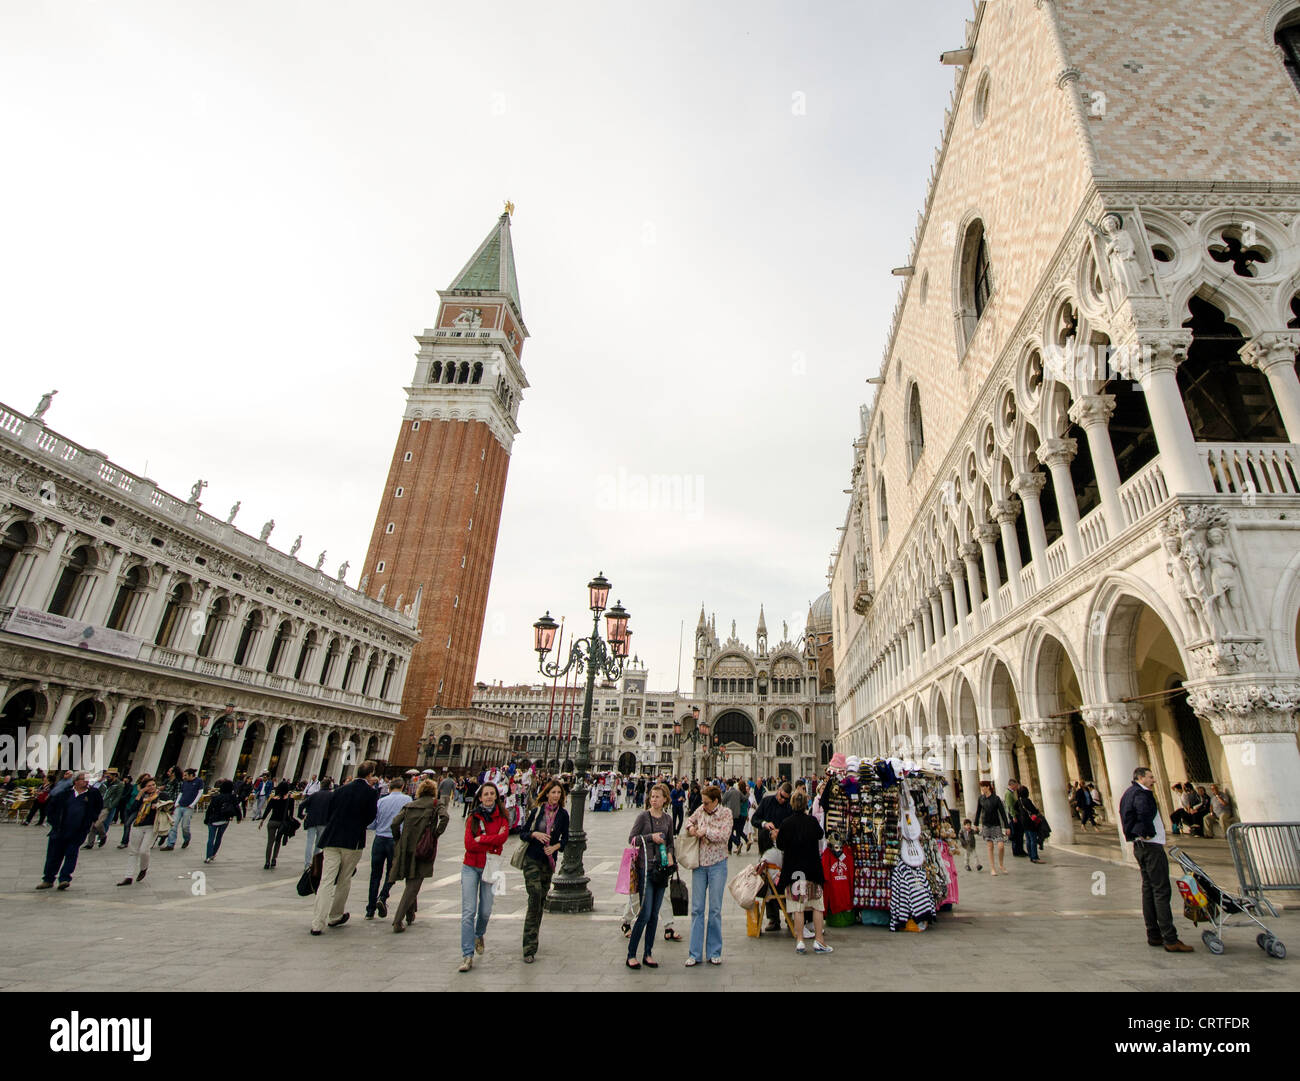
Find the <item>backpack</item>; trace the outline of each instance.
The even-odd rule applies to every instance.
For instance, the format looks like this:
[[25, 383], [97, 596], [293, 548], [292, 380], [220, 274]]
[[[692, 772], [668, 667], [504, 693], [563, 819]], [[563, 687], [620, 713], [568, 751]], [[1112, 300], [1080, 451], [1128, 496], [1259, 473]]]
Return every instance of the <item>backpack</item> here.
[[421, 834], [415, 847], [414, 854], [417, 860], [421, 862], [431, 862], [435, 859], [437, 848], [437, 840], [433, 828], [433, 824], [436, 817], [436, 813], [430, 820]]

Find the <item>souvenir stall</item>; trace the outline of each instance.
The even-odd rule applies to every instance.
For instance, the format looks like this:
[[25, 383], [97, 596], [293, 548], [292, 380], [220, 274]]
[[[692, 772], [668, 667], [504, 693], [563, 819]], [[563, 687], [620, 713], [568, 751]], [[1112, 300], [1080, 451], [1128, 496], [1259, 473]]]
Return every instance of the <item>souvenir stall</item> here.
[[828, 886], [833, 880], [839, 887], [829, 899], [828, 918], [842, 924], [844, 885], [858, 922], [890, 926], [891, 930], [922, 931], [942, 911], [957, 903], [957, 875], [950, 845], [952, 830], [944, 797], [942, 776], [896, 759], [864, 760], [849, 757], [840, 770], [833, 768], [820, 800], [828, 845], [823, 860]]

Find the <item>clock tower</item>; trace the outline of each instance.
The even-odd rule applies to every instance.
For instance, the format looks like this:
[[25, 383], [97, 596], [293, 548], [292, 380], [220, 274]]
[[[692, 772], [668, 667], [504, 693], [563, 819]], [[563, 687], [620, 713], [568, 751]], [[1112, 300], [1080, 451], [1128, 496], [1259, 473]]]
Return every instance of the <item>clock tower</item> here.
[[510, 229], [513, 206], [509, 205], [447, 290], [441, 290], [436, 324], [417, 337], [419, 351], [368, 550], [364, 591], [393, 605], [417, 604], [421, 638], [412, 655], [402, 703], [403, 720], [398, 726], [388, 760], [394, 765], [415, 766], [429, 708], [462, 710], [470, 705], [507, 475], [521, 393], [528, 385], [520, 359], [527, 332], [521, 315]]

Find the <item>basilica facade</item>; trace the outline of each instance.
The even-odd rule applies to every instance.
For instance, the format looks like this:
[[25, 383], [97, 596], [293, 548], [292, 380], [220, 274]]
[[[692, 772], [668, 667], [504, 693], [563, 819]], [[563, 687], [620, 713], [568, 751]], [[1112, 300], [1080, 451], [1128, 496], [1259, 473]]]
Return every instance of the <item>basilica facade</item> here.
[[694, 694], [690, 704], [700, 707], [701, 740], [696, 746], [708, 759], [700, 773], [744, 778], [777, 777], [787, 780], [815, 776], [831, 761], [834, 739], [834, 682], [829, 657], [831, 633], [831, 607], [829, 594], [823, 594], [810, 608], [804, 634], [792, 642], [787, 632], [780, 642], [770, 646], [764, 612], [760, 609], [753, 645], [738, 639], [734, 620], [729, 638], [719, 639], [715, 618], [707, 618], [702, 608], [695, 632], [694, 665]]
[[[1112, 811], [1138, 764], [1151, 766], [1165, 813], [1174, 781], [1225, 785], [1244, 821], [1300, 820], [1300, 653], [1300, 174], [1293, 148], [1300, 144], [1300, 3], [1251, 4], [1210, 0], [1192, 6], [1129, 0], [1098, 6], [1081, 0], [1006, 0], [979, 4], [962, 42], [941, 58], [956, 67], [955, 88], [895, 310], [873, 402], [863, 408], [852, 459], [852, 492], [831, 576], [839, 750], [936, 757], [972, 811], [979, 777], [1027, 780], [1061, 841], [1073, 839], [1066, 792], [1070, 780], [1096, 780]], [[1224, 85], [1219, 72], [1248, 65], [1252, 77]]]

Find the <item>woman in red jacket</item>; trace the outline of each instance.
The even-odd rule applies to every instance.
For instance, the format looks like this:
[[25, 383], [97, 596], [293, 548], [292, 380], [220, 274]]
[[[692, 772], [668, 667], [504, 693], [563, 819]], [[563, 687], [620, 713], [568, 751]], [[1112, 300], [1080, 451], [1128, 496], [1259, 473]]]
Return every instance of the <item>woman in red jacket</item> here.
[[484, 938], [492, 908], [494, 892], [505, 892], [504, 861], [501, 854], [509, 834], [509, 823], [502, 807], [498, 788], [491, 782], [485, 782], [478, 790], [473, 808], [468, 815], [465, 836], [465, 854], [461, 874], [462, 909], [461, 920], [462, 973], [471, 970], [475, 952], [484, 952]]

